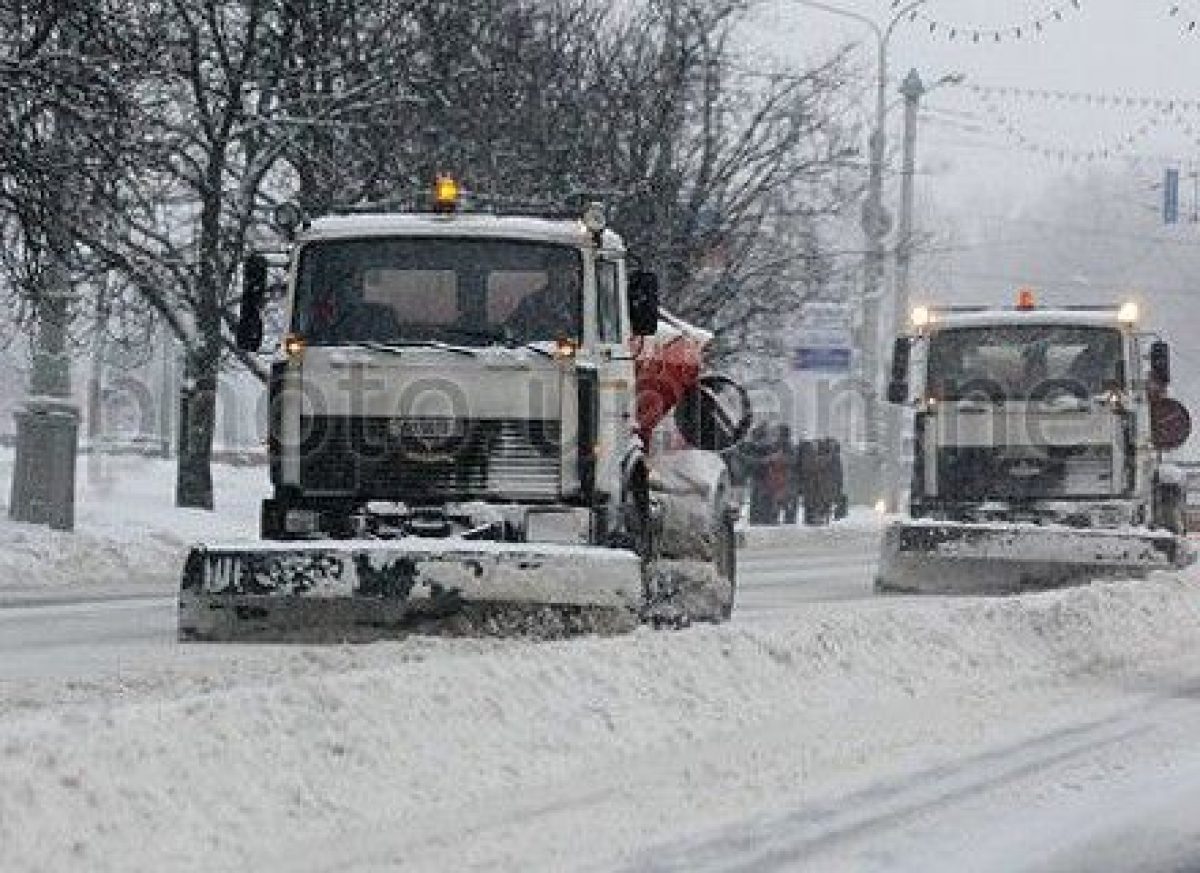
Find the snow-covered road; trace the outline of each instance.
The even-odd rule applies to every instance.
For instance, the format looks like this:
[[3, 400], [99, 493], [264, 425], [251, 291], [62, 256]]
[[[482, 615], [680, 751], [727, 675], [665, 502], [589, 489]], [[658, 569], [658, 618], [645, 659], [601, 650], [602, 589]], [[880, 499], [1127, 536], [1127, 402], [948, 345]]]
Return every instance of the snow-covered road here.
[[921, 767], [826, 800], [803, 800], [803, 788], [783, 789], [774, 808], [693, 838], [652, 847], [631, 859], [622, 869], [629, 871], [690, 871], [873, 870], [1072, 871], [1179, 871], [1200, 869], [1200, 701], [1187, 688], [1133, 698], [1125, 710], [1092, 712], [1048, 730], [929, 767]]
[[0, 681], [60, 678], [82, 680], [162, 660], [168, 649], [175, 649], [176, 602], [173, 597], [158, 595], [111, 596], [29, 603], [15, 602], [0, 606]]
[[851, 530], [754, 545], [745, 552], [741, 607], [732, 626], [542, 645], [509, 642], [422, 640], [359, 647], [179, 646], [173, 641], [173, 602], [159, 597], [4, 607], [0, 613], [0, 865], [7, 869], [522, 870], [1183, 870], [1200, 856], [1200, 747], [1200, 657], [1170, 657], [1200, 639], [1200, 603], [1188, 582], [1112, 586], [1008, 600], [870, 599], [871, 534]]
[[[71, 679], [78, 683], [130, 671], [156, 669], [183, 659], [182, 652], [202, 650], [204, 661], [219, 661], [227, 652], [234, 661], [243, 656], [241, 650], [216, 647], [181, 647], [175, 642], [176, 604], [173, 596], [117, 589], [110, 592], [75, 596], [61, 591], [51, 598], [28, 592], [0, 600], [0, 680]], [[750, 547], [742, 553], [742, 582], [736, 619], [738, 623], [785, 619], [807, 603], [869, 597], [874, 561], [871, 532], [862, 529], [837, 534], [828, 541], [817, 532], [797, 532], [790, 546], [777, 543]], [[859, 544], [859, 550], [846, 550], [847, 542]]]
[[[785, 546], [753, 545], [740, 554], [741, 587], [739, 591], [735, 621], [756, 623], [774, 618], [785, 618], [809, 602], [853, 600], [872, 597], [872, 587], [877, 560], [873, 538], [864, 533], [860, 536], [841, 536], [831, 542], [824, 542], [816, 535], [809, 537], [807, 542]], [[847, 548], [847, 543], [854, 543], [854, 548]]]
[[877, 598], [870, 595], [875, 535], [870, 519], [826, 530], [752, 531], [735, 621], [725, 626], [548, 643], [418, 638], [359, 647], [177, 645], [172, 590], [182, 541], [248, 523], [255, 494], [239, 490], [233, 512], [218, 518], [162, 513], [148, 479], [129, 478], [112, 484], [118, 497], [128, 481], [145, 492], [116, 514], [84, 506], [82, 531], [73, 538], [0, 522], [0, 870], [506, 871], [951, 870], [1187, 870], [1200, 863], [1200, 573], [1008, 598]]

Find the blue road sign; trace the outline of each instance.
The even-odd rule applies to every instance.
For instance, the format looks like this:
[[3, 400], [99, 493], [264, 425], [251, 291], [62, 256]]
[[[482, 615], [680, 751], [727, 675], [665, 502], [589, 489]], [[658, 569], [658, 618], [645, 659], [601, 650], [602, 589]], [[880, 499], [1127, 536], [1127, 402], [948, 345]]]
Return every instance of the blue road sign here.
[[1178, 222], [1179, 204], [1179, 191], [1180, 171], [1176, 169], [1166, 169], [1164, 177], [1163, 219], [1165, 224], [1174, 224]]
[[850, 348], [840, 347], [800, 347], [795, 349], [793, 360], [793, 369], [799, 371], [811, 371], [841, 373], [849, 372], [851, 366], [852, 352]]

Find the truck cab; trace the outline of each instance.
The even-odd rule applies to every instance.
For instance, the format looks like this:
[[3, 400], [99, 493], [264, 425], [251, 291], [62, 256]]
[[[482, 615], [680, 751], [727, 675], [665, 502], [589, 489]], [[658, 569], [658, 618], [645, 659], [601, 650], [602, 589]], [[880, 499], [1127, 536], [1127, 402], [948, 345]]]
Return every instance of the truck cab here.
[[[333, 215], [291, 226], [284, 313], [286, 334], [270, 365], [269, 456], [274, 495], [262, 505], [262, 535], [272, 539], [456, 532], [487, 539], [595, 543], [618, 533], [643, 454], [637, 430], [633, 340], [658, 329], [657, 291], [652, 275], [629, 272], [623, 240], [608, 228], [596, 206], [577, 218], [467, 213], [448, 203], [436, 210]], [[249, 268], [239, 339], [252, 348], [261, 340], [262, 266]]]
[[1183, 441], [1165, 419], [1187, 417], [1186, 409], [1164, 395], [1171, 376], [1167, 344], [1140, 329], [1138, 307], [1133, 303], [1110, 307], [1040, 308], [1025, 290], [1013, 309], [919, 307], [913, 312], [911, 333], [897, 339], [888, 398], [913, 408], [913, 459], [910, 511], [913, 518], [957, 522], [1002, 521], [1068, 525], [1079, 528], [1156, 527], [1174, 530], [1180, 526], [1177, 488], [1161, 467], [1161, 452]]

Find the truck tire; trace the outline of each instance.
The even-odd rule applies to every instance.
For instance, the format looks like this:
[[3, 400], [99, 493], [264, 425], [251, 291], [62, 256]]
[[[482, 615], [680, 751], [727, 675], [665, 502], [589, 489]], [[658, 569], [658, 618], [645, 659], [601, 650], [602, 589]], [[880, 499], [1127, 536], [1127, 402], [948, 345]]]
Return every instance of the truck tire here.
[[1181, 488], [1174, 485], [1160, 485], [1159, 488], [1158, 525], [1176, 535], [1183, 535], [1186, 531], [1184, 512], [1185, 499]]
[[623, 488], [616, 521], [616, 528], [606, 537], [608, 547], [630, 549], [647, 562], [655, 556], [655, 540], [649, 488], [649, 480], [645, 467], [639, 464], [631, 473]]

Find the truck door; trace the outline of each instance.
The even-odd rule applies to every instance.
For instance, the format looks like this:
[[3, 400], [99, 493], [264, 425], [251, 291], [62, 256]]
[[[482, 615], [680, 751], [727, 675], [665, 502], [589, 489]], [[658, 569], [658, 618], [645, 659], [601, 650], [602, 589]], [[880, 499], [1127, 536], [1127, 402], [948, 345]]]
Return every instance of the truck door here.
[[628, 335], [627, 316], [620, 291], [625, 280], [623, 259], [601, 255], [596, 260], [596, 291], [589, 319], [596, 356], [598, 384], [598, 437], [597, 484], [599, 489], [613, 493], [613, 489], [620, 484], [621, 466], [634, 431], [635, 399], [635, 378], [633, 356], [626, 339]]

